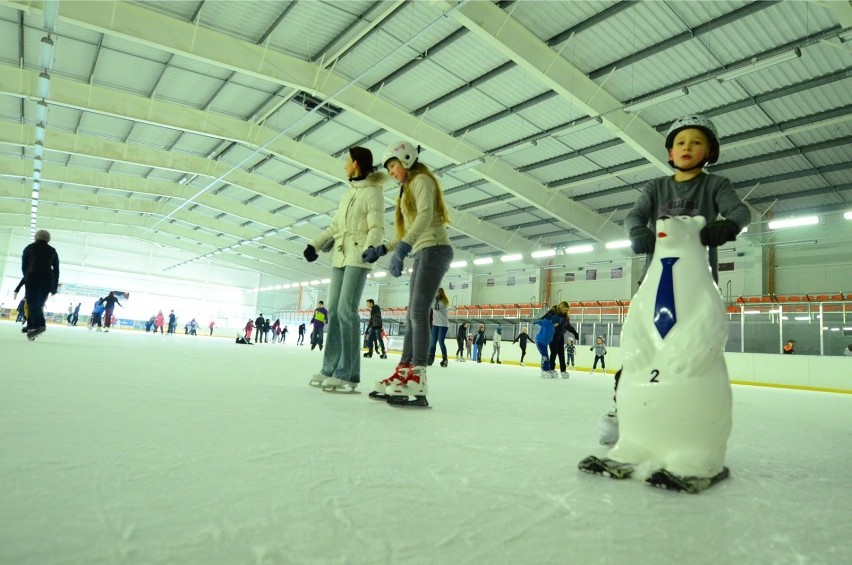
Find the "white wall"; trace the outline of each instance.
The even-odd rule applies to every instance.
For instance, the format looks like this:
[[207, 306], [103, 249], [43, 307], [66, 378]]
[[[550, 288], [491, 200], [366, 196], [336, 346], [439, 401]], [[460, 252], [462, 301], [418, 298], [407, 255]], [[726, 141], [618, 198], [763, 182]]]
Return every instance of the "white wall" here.
[[[190, 258], [189, 254], [135, 239], [52, 231], [52, 243], [60, 256], [60, 283], [130, 292], [130, 298], [115, 314], [120, 318], [147, 319], [161, 309], [165, 314], [174, 309], [181, 325], [194, 317], [205, 327], [212, 318], [221, 326], [230, 325], [254, 312], [256, 295], [247, 291], [258, 287], [259, 275], [251, 271], [236, 269], [214, 261], [197, 262], [164, 272], [165, 268]], [[28, 230], [0, 230], [1, 237], [7, 240], [6, 253], [0, 259], [0, 294], [3, 303], [11, 303], [13, 290], [20, 280], [22, 251], [31, 241]], [[69, 302], [82, 302], [81, 315], [90, 313], [94, 298], [66, 294], [61, 292], [49, 299], [46, 308], [53, 311], [65, 312]]]

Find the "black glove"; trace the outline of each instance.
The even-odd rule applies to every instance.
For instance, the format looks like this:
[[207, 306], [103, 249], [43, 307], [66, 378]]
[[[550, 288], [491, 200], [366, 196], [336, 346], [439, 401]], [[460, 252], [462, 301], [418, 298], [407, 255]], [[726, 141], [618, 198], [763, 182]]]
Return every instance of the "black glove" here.
[[645, 226], [638, 226], [631, 229], [629, 235], [633, 252], [639, 254], [651, 254], [654, 252], [656, 237], [652, 230]]
[[594, 349], [594, 347], [590, 347], [590, 351], [593, 351]]
[[309, 262], [313, 262], [318, 259], [318, 255], [313, 245], [308, 244], [303, 253], [305, 259]]
[[739, 225], [730, 220], [724, 219], [712, 222], [706, 225], [700, 232], [701, 243], [706, 246], [717, 247], [731, 241], [735, 240], [740, 231]]
[[574, 336], [575, 342], [577, 342], [579, 345], [579, 337], [580, 337], [578, 333], [576, 332], [575, 331], [572, 335]]
[[387, 254], [387, 247], [383, 244], [377, 247], [369, 246], [367, 250], [362, 253], [362, 262], [370, 263], [374, 263], [381, 257]]

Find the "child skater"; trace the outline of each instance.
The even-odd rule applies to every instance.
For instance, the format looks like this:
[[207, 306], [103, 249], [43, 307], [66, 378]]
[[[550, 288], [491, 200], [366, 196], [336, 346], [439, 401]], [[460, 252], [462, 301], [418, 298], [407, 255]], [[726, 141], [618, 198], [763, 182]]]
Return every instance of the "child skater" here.
[[[705, 172], [704, 167], [716, 163], [720, 154], [720, 143], [717, 129], [711, 120], [702, 115], [692, 114], [674, 120], [667, 133], [664, 143], [669, 155], [669, 165], [675, 169], [675, 174], [650, 180], [622, 224], [629, 235], [632, 251], [646, 254], [645, 272], [651, 263], [656, 242], [655, 223], [660, 217], [682, 215], [705, 217], [706, 224], [700, 233], [701, 243], [709, 247], [708, 260], [714, 280], [718, 283], [718, 247], [735, 240], [737, 236], [750, 222], [751, 212], [736, 193], [729, 179]], [[600, 440], [605, 445], [614, 444], [618, 437], [617, 411], [614, 407], [604, 418], [605, 425]], [[615, 373], [615, 390], [621, 374], [620, 370]]]
[[475, 339], [474, 357], [475, 357], [477, 363], [481, 363], [485, 342], [486, 344], [485, 326], [482, 324], [480, 324]]
[[575, 369], [575, 344], [573, 338], [568, 338], [566, 344], [566, 365], [570, 366], [571, 370]]
[[590, 347], [590, 351], [594, 351], [595, 356], [591, 373], [594, 374], [596, 371], [598, 361], [601, 361], [601, 372], [605, 374], [605, 357], [607, 350], [603, 336], [597, 336], [595, 346]]
[[520, 342], [521, 356], [519, 364], [520, 366], [524, 366], [523, 362], [526, 354], [527, 343], [530, 339], [528, 332], [528, 328], [524, 327], [521, 332], [513, 341], [512, 343]]

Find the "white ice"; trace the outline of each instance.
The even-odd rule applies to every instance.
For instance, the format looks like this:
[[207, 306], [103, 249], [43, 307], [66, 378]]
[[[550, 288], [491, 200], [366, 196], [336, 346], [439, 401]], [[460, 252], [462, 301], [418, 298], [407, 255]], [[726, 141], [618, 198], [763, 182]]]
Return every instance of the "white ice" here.
[[435, 365], [429, 370], [430, 410], [398, 409], [366, 398], [371, 381], [388, 376], [399, 357], [362, 360], [362, 395], [330, 394], [306, 385], [310, 375], [320, 368], [321, 353], [291, 344], [240, 346], [225, 338], [152, 335], [133, 331], [94, 332], [54, 325], [34, 343], [28, 342], [15, 324], [0, 322], [0, 564], [116, 563], [371, 563], [582, 564], [852, 563], [850, 460], [852, 453], [852, 395], [734, 386], [734, 427], [727, 449], [732, 478], [697, 496], [651, 488], [636, 480], [615, 481], [578, 472], [576, 463], [589, 454], [604, 455], [607, 450], [597, 444], [598, 419], [610, 407], [612, 378], [572, 371], [570, 380], [541, 379], [534, 367], [451, 362], [447, 370]]

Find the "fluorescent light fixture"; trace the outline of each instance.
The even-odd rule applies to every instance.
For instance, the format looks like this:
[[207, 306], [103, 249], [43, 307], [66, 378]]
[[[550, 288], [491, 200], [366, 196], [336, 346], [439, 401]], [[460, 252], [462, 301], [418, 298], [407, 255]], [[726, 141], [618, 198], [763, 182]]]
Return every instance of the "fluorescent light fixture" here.
[[302, 287], [309, 286], [310, 283], [306, 281], [304, 281], [297, 284]]
[[467, 261], [462, 260], [460, 261], [456, 261], [451, 263], [450, 266], [452, 268], [463, 268], [468, 266], [468, 265]]
[[625, 106], [624, 111], [628, 113], [638, 113], [647, 108], [685, 96], [689, 94], [689, 91], [687, 87], [683, 87], [683, 88], [672, 91], [634, 103]]
[[328, 278], [324, 279], [322, 279], [321, 282], [323, 284], [328, 284], [332, 281]]
[[50, 90], [50, 81], [51, 83], [50, 75], [46, 72], [41, 72], [38, 77], [37, 81], [38, 87], [38, 96], [43, 99], [49, 98]]
[[819, 220], [817, 216], [806, 216], [802, 217], [771, 221], [767, 224], [770, 229], [780, 229], [818, 224]]
[[597, 116], [590, 120], [586, 119], [574, 121], [565, 128], [552, 134], [553, 137], [558, 139], [590, 128], [602, 124], [603, 121], [601, 117]]
[[801, 321], [808, 320], [811, 318], [808, 316], [796, 316], [795, 315], [794, 320]]
[[556, 249], [549, 249], [545, 250], [541, 250], [530, 253], [532, 258], [541, 258], [552, 257], [556, 255]]
[[508, 254], [510, 255], [505, 255], [500, 257], [501, 262], [510, 262], [519, 261], [523, 259], [523, 255], [521, 254]]
[[834, 332], [839, 331], [840, 331], [840, 328], [831, 328], [830, 331]]
[[55, 30], [59, 9], [59, 0], [46, 0], [43, 4], [42, 8], [43, 12], [43, 27], [50, 32], [55, 32]]
[[746, 310], [745, 309], [744, 314], [748, 315], [761, 314], [761, 311], [757, 310]]
[[379, 271], [372, 273], [372, 274], [374, 278], [382, 278], [387, 276], [387, 272], [383, 271]]
[[581, 244], [577, 245], [571, 246], [563, 248], [564, 253], [569, 254], [573, 254], [590, 252], [594, 250], [593, 245], [589, 244]]
[[537, 146], [537, 140], [529, 140], [517, 144], [508, 146], [494, 153], [495, 156], [504, 156], [508, 155], [513, 154], [522, 150]]
[[407, 271], [410, 275], [413, 271], [413, 268], [409, 268]]
[[319, 280], [314, 280], [309, 284], [316, 286], [321, 284], [321, 281]]
[[628, 240], [618, 240], [616, 241], [608, 242], [604, 245], [606, 249], [617, 249], [626, 248], [631, 246], [631, 242]]
[[482, 258], [478, 258], [473, 261], [474, 265], [483, 265], [492, 264], [493, 262], [493, 258], [489, 257], [484, 257]]
[[48, 108], [47, 103], [43, 100], [38, 100], [36, 108], [36, 118], [37, 122], [46, 123], [48, 115]]
[[52, 39], [48, 36], [41, 38], [40, 49], [40, 60], [41, 68], [47, 70], [51, 69], [53, 65], [54, 43]]
[[480, 158], [464, 163], [462, 163], [452, 168], [449, 172], [459, 172], [467, 170], [473, 168], [482, 164], [485, 162], [485, 158]]
[[772, 66], [801, 57], [801, 50], [799, 48], [762, 59], [758, 59], [757, 57], [753, 57], [748, 64], [723, 73], [717, 76], [716, 80], [721, 83], [735, 79]]
[[277, 232], [277, 231], [273, 229], [268, 231], [263, 235], [266, 237], [268, 237], [276, 234]]
[[848, 211], [844, 213], [844, 218], [847, 220], [852, 220], [852, 211]]
[[258, 241], [262, 240], [265, 236], [261, 235], [259, 236], [257, 236], [251, 239], [251, 241]]

